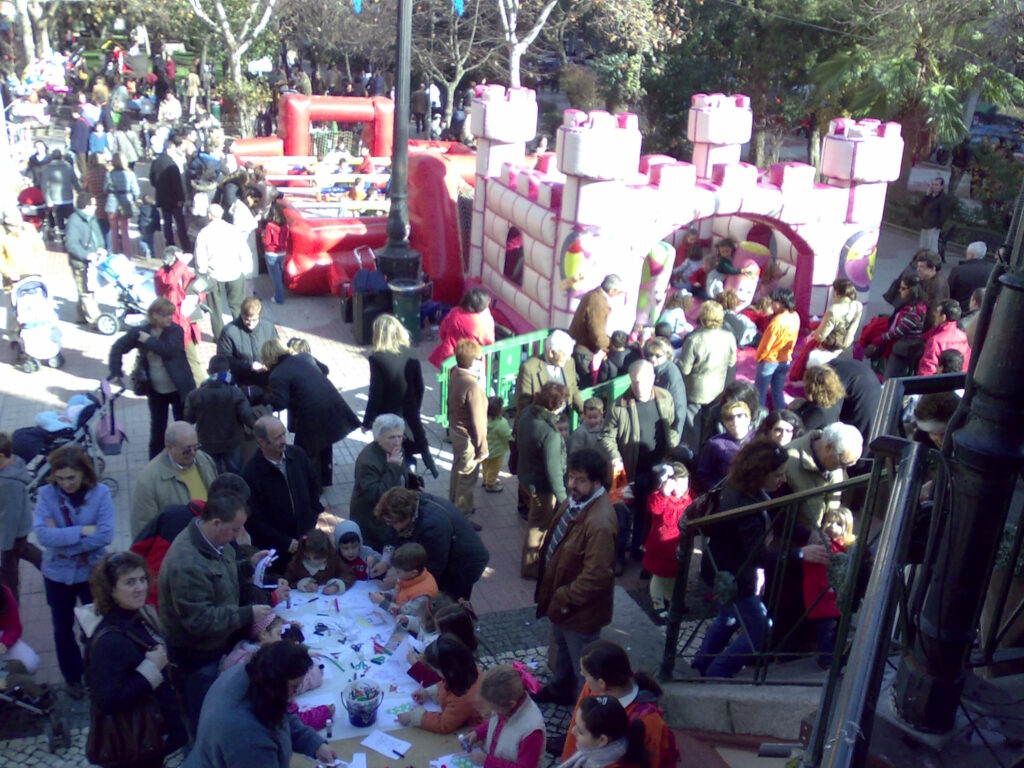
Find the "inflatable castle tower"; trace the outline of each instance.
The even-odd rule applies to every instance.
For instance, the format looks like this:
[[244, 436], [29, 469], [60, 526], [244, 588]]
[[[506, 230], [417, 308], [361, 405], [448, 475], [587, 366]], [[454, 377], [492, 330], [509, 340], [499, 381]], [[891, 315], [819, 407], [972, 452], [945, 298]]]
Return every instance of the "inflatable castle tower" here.
[[728, 236], [740, 243], [736, 266], [755, 261], [762, 276], [794, 290], [801, 315], [821, 314], [828, 305], [830, 284], [839, 276], [849, 277], [862, 292], [869, 289], [887, 185], [899, 176], [903, 147], [899, 124], [867, 120], [833, 119], [822, 148], [822, 184], [812, 166], [802, 163], [777, 163], [766, 172], [741, 161], [741, 147], [751, 138], [752, 114], [747, 95], [697, 94], [692, 97], [687, 134], [694, 147], [691, 163], [660, 155], [642, 155], [637, 115], [567, 109], [557, 133], [556, 150], [528, 163], [524, 145], [536, 135], [538, 107], [533, 90], [490, 85], [477, 87], [471, 114], [471, 129], [479, 142], [467, 279], [484, 285], [494, 294], [497, 306], [519, 333], [534, 328], [567, 327], [580, 297], [613, 272], [623, 278], [625, 292], [610, 321], [610, 327], [626, 328], [656, 320], [667, 292], [672, 265], [687, 229], [695, 225], [703, 242]]

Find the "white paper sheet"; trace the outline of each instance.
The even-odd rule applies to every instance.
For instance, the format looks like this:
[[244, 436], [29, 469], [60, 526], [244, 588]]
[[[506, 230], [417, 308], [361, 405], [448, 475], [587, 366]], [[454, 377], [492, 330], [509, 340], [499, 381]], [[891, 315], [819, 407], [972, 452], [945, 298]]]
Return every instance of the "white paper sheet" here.
[[375, 730], [359, 743], [389, 758], [402, 758], [411, 747], [411, 743], [397, 738], [389, 734], [379, 730]]

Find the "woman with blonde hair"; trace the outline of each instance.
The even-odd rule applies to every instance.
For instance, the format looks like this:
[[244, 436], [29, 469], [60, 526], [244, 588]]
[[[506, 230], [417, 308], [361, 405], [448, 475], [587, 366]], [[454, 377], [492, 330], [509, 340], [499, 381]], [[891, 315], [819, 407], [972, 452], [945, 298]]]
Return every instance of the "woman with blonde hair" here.
[[367, 405], [362, 424], [363, 431], [369, 430], [377, 416], [387, 413], [402, 416], [406, 425], [406, 434], [403, 440], [403, 451], [406, 458], [418, 453], [430, 473], [436, 478], [438, 471], [431, 455], [420, 415], [425, 388], [420, 361], [409, 354], [410, 340], [408, 332], [394, 315], [384, 313], [373, 322], [373, 351], [369, 358], [370, 376]]
[[134, 393], [146, 396], [149, 406], [151, 423], [150, 428], [149, 453], [150, 460], [164, 449], [164, 436], [168, 421], [167, 410], [171, 409], [175, 421], [183, 420], [185, 398], [197, 386], [186, 355], [184, 331], [174, 320], [176, 306], [166, 298], [158, 298], [148, 307], [146, 324], [132, 328], [112, 345], [108, 361], [110, 378], [119, 380], [123, 377], [122, 358], [131, 349], [138, 349], [138, 357], [132, 374]]
[[829, 366], [812, 366], [806, 369], [803, 379], [805, 397], [790, 404], [791, 410], [803, 421], [805, 430], [821, 429], [830, 424], [838, 421], [843, 399], [846, 395], [845, 388], [835, 371]]
[[317, 481], [323, 486], [332, 485], [333, 465], [332, 452], [333, 444], [342, 439], [360, 425], [358, 418], [328, 378], [329, 369], [307, 352], [293, 353], [278, 339], [270, 339], [261, 346], [262, 363], [269, 369], [269, 378], [264, 400], [275, 411], [288, 409], [288, 429], [295, 434], [295, 445], [303, 449], [309, 458]]

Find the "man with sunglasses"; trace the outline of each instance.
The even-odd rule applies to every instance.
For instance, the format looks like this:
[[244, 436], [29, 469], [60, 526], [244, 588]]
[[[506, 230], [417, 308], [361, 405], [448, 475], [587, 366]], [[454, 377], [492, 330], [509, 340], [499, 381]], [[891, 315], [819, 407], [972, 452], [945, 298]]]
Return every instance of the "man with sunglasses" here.
[[139, 475], [132, 495], [131, 516], [131, 535], [134, 540], [148, 523], [169, 505], [186, 505], [192, 500], [206, 501], [208, 494], [208, 488], [217, 476], [216, 465], [212, 458], [201, 449], [195, 427], [187, 422], [175, 421], [170, 424], [165, 433], [165, 448], [151, 460]]

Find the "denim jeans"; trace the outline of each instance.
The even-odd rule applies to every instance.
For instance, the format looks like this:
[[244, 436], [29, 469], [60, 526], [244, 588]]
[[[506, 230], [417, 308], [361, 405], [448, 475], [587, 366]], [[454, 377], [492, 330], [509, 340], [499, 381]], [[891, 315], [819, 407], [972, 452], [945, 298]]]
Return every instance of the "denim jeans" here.
[[551, 628], [551, 644], [556, 647], [556, 658], [549, 687], [558, 695], [575, 700], [579, 695], [583, 681], [579, 671], [582, 648], [600, 638], [600, 631], [586, 633], [569, 630], [552, 623]]
[[285, 291], [283, 277], [285, 254], [267, 252], [264, 256], [267, 267], [267, 270], [271, 277], [274, 288], [274, 294], [273, 298], [276, 303], [281, 304], [285, 302]]
[[[704, 676], [713, 677], [732, 677], [752, 660], [751, 655], [759, 649], [765, 632], [771, 624], [767, 611], [759, 596], [754, 595], [740, 599], [730, 606], [720, 606], [718, 614], [707, 630], [699, 652], [691, 665]], [[729, 642], [738, 628], [741, 632], [733, 642]]]
[[92, 599], [88, 582], [65, 584], [44, 577], [44, 585], [47, 602], [51, 610], [56, 652], [59, 668], [66, 682], [70, 685], [81, 683], [84, 669], [82, 654], [74, 634], [74, 609], [77, 601], [84, 605], [91, 603]]
[[790, 366], [789, 362], [778, 363], [774, 362], [759, 362], [756, 368], [756, 378], [755, 382], [759, 405], [764, 405], [770, 388], [771, 395], [770, 406], [772, 410], [780, 410], [786, 407], [783, 391]]

